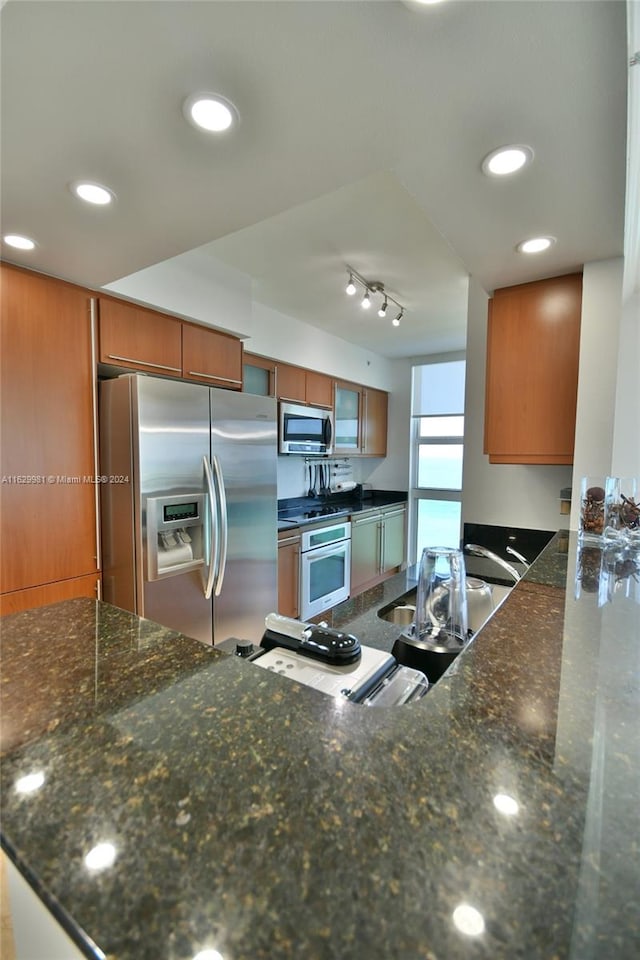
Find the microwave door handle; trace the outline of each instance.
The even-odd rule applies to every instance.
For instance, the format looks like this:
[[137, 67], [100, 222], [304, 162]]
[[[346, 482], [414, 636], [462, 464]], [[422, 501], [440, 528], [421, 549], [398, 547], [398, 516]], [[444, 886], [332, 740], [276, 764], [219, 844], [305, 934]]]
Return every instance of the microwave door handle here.
[[219, 536], [220, 544], [219, 559], [215, 581], [214, 594], [216, 597], [220, 595], [224, 579], [226, 568], [228, 545], [228, 522], [226, 496], [222, 471], [218, 457], [214, 455], [212, 461], [215, 476], [217, 493], [217, 503], [219, 514]]
[[[205, 599], [210, 599], [212, 594], [215, 574], [218, 565], [219, 539], [217, 532], [216, 500], [214, 491], [213, 478], [210, 464], [208, 459], [205, 455], [203, 458], [203, 464], [207, 488], [209, 516], [209, 528], [208, 533], [209, 545], [209, 549], [207, 550], [209, 563], [206, 578], [203, 583]], [[214, 548], [215, 550], [215, 562], [214, 559]]]
[[327, 446], [331, 445], [332, 437], [332, 428], [331, 419], [329, 415], [324, 422], [324, 441]]

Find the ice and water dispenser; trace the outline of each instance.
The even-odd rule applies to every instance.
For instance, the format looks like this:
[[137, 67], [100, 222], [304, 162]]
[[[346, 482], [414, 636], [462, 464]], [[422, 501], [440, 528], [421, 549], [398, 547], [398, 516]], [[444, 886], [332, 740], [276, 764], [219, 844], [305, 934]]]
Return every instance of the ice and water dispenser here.
[[183, 574], [204, 566], [207, 550], [207, 539], [205, 531], [207, 512], [205, 494], [187, 494], [146, 498], [147, 553], [148, 561], [148, 580], [152, 581]]

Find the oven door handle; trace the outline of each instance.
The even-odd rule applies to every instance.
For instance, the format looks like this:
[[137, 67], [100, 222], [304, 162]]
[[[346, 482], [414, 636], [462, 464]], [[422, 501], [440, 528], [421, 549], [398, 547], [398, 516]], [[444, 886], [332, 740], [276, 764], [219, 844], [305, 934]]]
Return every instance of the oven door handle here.
[[336, 553], [336, 548], [340, 548], [340, 552], [345, 552], [349, 543], [350, 539], [344, 539], [321, 547], [315, 547], [301, 553], [302, 558], [307, 561], [319, 559], [323, 559]]

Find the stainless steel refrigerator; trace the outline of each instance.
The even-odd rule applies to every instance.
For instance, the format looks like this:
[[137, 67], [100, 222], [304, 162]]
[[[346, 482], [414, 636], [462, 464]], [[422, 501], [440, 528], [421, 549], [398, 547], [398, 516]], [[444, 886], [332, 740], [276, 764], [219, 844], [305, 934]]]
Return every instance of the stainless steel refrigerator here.
[[259, 641], [264, 631], [264, 616], [277, 608], [277, 432], [275, 399], [139, 375], [126, 375], [100, 384], [100, 443], [103, 598], [109, 602], [210, 644], [232, 637]]

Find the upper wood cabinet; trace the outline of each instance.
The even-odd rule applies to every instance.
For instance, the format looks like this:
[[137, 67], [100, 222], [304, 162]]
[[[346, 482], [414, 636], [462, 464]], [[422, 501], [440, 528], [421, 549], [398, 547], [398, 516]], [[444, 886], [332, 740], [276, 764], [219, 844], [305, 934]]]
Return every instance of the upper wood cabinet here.
[[179, 377], [231, 389], [242, 389], [242, 342], [231, 335], [125, 302], [101, 297], [99, 301], [100, 362], [159, 375]]
[[489, 304], [485, 420], [485, 450], [491, 463], [571, 464], [573, 459], [579, 354], [582, 288], [582, 274], [574, 274], [497, 290]]
[[335, 452], [350, 455], [385, 457], [387, 452], [387, 434], [388, 396], [386, 392], [342, 381], [335, 381]]
[[[2, 264], [1, 357], [1, 415], [2, 449], [0, 593], [22, 591], [60, 581], [86, 577], [93, 585], [98, 567], [97, 552], [97, 484], [93, 481], [96, 473], [94, 359], [89, 293], [74, 285]], [[21, 608], [46, 602], [37, 590], [33, 595], [19, 598]], [[10, 597], [3, 599], [2, 609], [17, 609]]]
[[276, 363], [276, 383], [277, 397], [283, 400], [304, 403], [317, 406], [329, 408], [333, 407], [333, 379], [327, 375], [288, 364]]
[[233, 336], [203, 326], [182, 322], [182, 374], [185, 379], [207, 382], [213, 385], [240, 390], [242, 386], [242, 342]]
[[248, 353], [243, 351], [243, 391], [262, 396], [275, 396], [276, 364], [273, 360]]
[[128, 303], [101, 297], [99, 301], [100, 361], [106, 364], [111, 364], [152, 373], [177, 376], [182, 376], [182, 324], [179, 320], [151, 310]]
[[362, 395], [362, 451], [364, 455], [386, 457], [387, 451], [388, 393], [370, 388], [364, 388]]
[[281, 615], [295, 618], [299, 617], [299, 581], [301, 537], [299, 528], [278, 532], [278, 611]]

